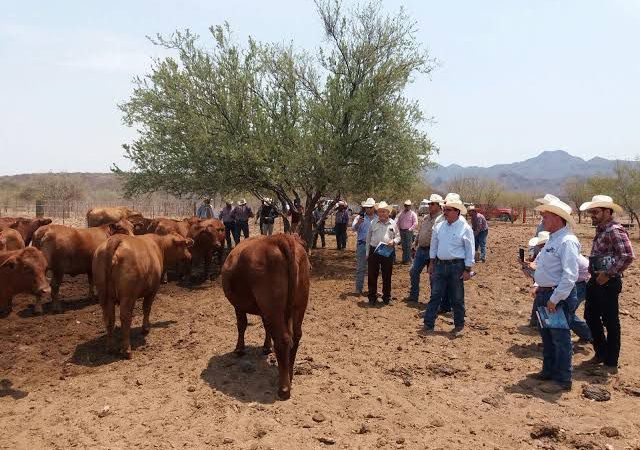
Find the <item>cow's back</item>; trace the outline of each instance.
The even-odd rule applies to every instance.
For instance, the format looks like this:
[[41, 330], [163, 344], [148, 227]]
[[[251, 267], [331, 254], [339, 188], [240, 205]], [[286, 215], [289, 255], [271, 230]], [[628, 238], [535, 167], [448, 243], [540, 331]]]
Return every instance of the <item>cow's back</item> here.
[[62, 225], [48, 225], [43, 233], [38, 233], [36, 247], [42, 250], [49, 264], [49, 268], [57, 272], [73, 275], [85, 273], [90, 273], [93, 254], [99, 245], [107, 240], [108, 236], [104, 229], [97, 227], [78, 229]]
[[87, 220], [87, 227], [95, 227], [117, 222], [120, 220], [125, 219], [132, 213], [130, 209], [126, 207], [97, 207], [88, 211], [86, 216]]
[[4, 251], [19, 250], [25, 248], [24, 240], [19, 232], [10, 228], [0, 230], [0, 251]]

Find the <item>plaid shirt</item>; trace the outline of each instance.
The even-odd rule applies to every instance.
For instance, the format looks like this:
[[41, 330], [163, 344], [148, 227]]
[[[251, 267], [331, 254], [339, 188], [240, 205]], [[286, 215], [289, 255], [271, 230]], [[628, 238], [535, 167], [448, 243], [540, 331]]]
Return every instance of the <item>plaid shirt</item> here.
[[609, 271], [608, 275], [617, 275], [622, 273], [631, 263], [635, 257], [627, 232], [618, 222], [611, 220], [608, 222], [597, 226], [592, 248], [591, 256], [614, 256], [615, 262]]
[[474, 235], [476, 235], [483, 231], [488, 230], [488, 224], [486, 219], [483, 214], [477, 213], [476, 216], [476, 220], [472, 219], [472, 228], [474, 232]]

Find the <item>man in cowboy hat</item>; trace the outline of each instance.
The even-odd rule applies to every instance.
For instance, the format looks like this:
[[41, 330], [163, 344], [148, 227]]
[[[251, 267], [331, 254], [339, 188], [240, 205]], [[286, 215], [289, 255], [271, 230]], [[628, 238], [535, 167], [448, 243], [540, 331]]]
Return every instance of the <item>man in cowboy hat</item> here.
[[[549, 238], [544, 248], [537, 257], [534, 278], [536, 283], [535, 298], [535, 307], [546, 307], [550, 313], [561, 312], [565, 317], [567, 324], [571, 327], [577, 304], [577, 298], [575, 284], [578, 278], [579, 270], [580, 243], [570, 229], [575, 223], [571, 215], [571, 207], [556, 198], [534, 208], [542, 214], [545, 231], [549, 231]], [[544, 389], [550, 391], [570, 390], [572, 383], [572, 346], [570, 329], [550, 328], [539, 328], [543, 345], [543, 365], [541, 371], [531, 376], [534, 378], [553, 382]]]
[[238, 241], [235, 240], [236, 236], [236, 224], [235, 219], [233, 215], [233, 206], [231, 200], [225, 200], [225, 207], [223, 207], [219, 215], [219, 218], [223, 223], [225, 227], [225, 239], [228, 251], [230, 251], [232, 247], [231, 237], [233, 236], [236, 246]]
[[437, 314], [446, 289], [450, 298], [454, 319], [454, 327], [453, 332], [456, 337], [462, 335], [465, 321], [464, 290], [464, 282], [471, 278], [471, 269], [474, 263], [474, 254], [475, 250], [473, 231], [464, 218], [467, 210], [457, 193], [448, 193], [444, 201], [443, 214], [445, 219], [435, 225], [431, 238], [429, 272], [432, 278], [432, 286], [430, 299], [424, 317], [424, 331], [433, 331]]
[[356, 294], [362, 295], [363, 291], [365, 274], [367, 270], [367, 248], [366, 241], [367, 235], [371, 222], [375, 217], [375, 200], [372, 198], [367, 198], [365, 202], [361, 202], [362, 210], [354, 219], [352, 225], [352, 230], [357, 233], [356, 256], [356, 269], [355, 290]]
[[347, 203], [344, 201], [339, 201], [337, 205], [337, 210], [335, 214], [335, 220], [334, 224], [337, 247], [338, 250], [345, 250], [347, 243], [347, 228], [349, 221], [349, 213], [347, 209]]
[[[577, 299], [576, 310], [584, 299], [585, 301], [586, 285], [590, 276], [588, 268], [590, 262], [581, 253], [578, 257], [578, 277], [576, 281], [576, 295]], [[528, 267], [524, 266], [524, 270], [525, 274], [533, 278], [533, 275], [537, 266], [537, 257], [548, 241], [551, 234], [547, 231], [541, 231], [538, 236], [529, 240], [529, 247], [537, 249], [537, 254], [530, 263]], [[592, 336], [589, 328], [585, 321], [579, 318], [575, 312], [569, 325], [572, 331], [579, 337], [582, 342], [592, 342]], [[534, 300], [532, 307], [530, 326], [537, 328], [538, 322], [536, 312], [536, 304]]]
[[486, 245], [489, 227], [486, 219], [484, 215], [478, 212], [474, 205], [468, 208], [471, 215], [471, 224], [475, 239], [474, 244], [477, 252], [479, 252], [479, 259], [482, 263], [486, 261]]
[[[535, 199], [536, 202], [542, 204], [546, 204], [553, 200], [560, 200], [555, 195], [549, 194], [545, 194], [545, 196], [541, 198]], [[542, 231], [544, 231], [544, 226], [542, 218], [541, 219], [536, 229], [536, 235], [537, 235]]]
[[272, 204], [272, 199], [266, 197], [262, 200], [262, 204], [258, 211], [258, 215], [260, 226], [260, 231], [262, 235], [272, 236], [273, 231], [275, 219], [278, 215], [275, 209]]
[[[384, 200], [378, 204], [377, 208], [378, 216], [372, 220], [367, 233], [366, 242], [366, 252], [368, 263], [368, 297], [370, 305], [375, 305], [377, 301], [377, 284], [378, 276], [382, 271], [383, 291], [382, 299], [384, 304], [389, 304], [391, 299], [391, 281], [393, 265], [393, 258], [394, 248], [396, 244], [400, 243], [400, 235], [399, 230], [395, 221], [389, 217], [391, 208]], [[392, 250], [387, 254], [382, 254], [386, 250]], [[381, 249], [377, 249], [380, 244]]]
[[419, 292], [420, 276], [425, 266], [428, 268], [430, 259], [429, 255], [432, 232], [435, 225], [444, 219], [441, 205], [444, 200], [439, 194], [431, 194], [430, 198], [423, 200], [423, 203], [427, 203], [428, 213], [424, 215], [422, 220], [419, 225], [416, 239], [412, 246], [412, 251], [415, 255], [410, 271], [410, 291], [406, 301], [419, 302]]
[[402, 211], [398, 215], [395, 220], [396, 220], [401, 235], [402, 251], [402, 264], [408, 264], [411, 260], [411, 247], [413, 243], [414, 232], [418, 224], [417, 214], [411, 209], [412, 203], [410, 199], [409, 199], [404, 202]]
[[213, 209], [211, 205], [211, 198], [204, 198], [203, 203], [199, 206], [197, 210], [196, 215], [199, 219], [210, 219], [215, 217]]
[[249, 236], [249, 219], [254, 217], [254, 214], [252, 210], [247, 204], [246, 199], [243, 198], [238, 201], [238, 205], [234, 208], [233, 213], [236, 220], [237, 227], [236, 228], [236, 234], [237, 238], [234, 238], [236, 242], [240, 242], [240, 236], [241, 232], [246, 240]]
[[[583, 203], [580, 207], [580, 211], [587, 211], [596, 227], [596, 232], [593, 241], [590, 262], [590, 271], [592, 276], [587, 285], [585, 311], [585, 318], [592, 332], [595, 355], [591, 362], [596, 363], [602, 363], [612, 372], [617, 372], [621, 341], [621, 333], [619, 317], [618, 298], [622, 288], [622, 277], [623, 273], [635, 257], [627, 232], [613, 217], [613, 213], [623, 213], [623, 208], [613, 202], [611, 197], [604, 195], [595, 195], [590, 202]], [[604, 328], [607, 332], [605, 337]]]

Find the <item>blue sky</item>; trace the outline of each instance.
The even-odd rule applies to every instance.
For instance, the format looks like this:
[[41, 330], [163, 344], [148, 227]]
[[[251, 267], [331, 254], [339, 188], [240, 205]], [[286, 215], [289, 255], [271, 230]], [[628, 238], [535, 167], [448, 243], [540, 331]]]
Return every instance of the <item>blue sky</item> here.
[[[434, 119], [426, 128], [440, 150], [437, 163], [486, 166], [523, 160], [546, 150], [562, 149], [581, 157], [631, 158], [640, 153], [640, 135], [637, 123], [640, 112], [640, 59], [637, 52], [640, 39], [640, 0], [493, 0], [481, 1], [383, 0], [384, 9], [395, 12], [401, 4], [418, 23], [419, 39], [441, 64], [429, 77], [417, 77], [408, 94], [419, 99], [425, 112]], [[117, 104], [127, 99], [132, 89], [131, 78], [146, 73], [151, 57], [162, 55], [144, 36], [188, 28], [206, 37], [208, 26], [228, 21], [241, 42], [250, 34], [260, 41], [294, 42], [298, 48], [314, 49], [322, 38], [320, 24], [311, 0], [183, 1], [113, 1], [106, 3], [69, 0], [60, 2], [26, 0], [21, 2], [5, 2], [0, 20], [0, 129], [1, 175], [32, 172], [63, 171], [107, 171], [113, 162], [126, 166], [120, 145], [131, 140], [136, 133], [122, 124]]]

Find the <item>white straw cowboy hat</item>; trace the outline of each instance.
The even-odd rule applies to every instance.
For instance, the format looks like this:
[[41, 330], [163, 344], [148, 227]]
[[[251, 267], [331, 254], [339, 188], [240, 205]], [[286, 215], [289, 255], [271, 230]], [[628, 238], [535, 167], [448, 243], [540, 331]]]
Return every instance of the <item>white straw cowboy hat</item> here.
[[378, 210], [383, 209], [388, 210], [386, 211], [391, 211], [391, 206], [384, 201], [380, 201], [382, 202], [378, 203], [377, 208]]
[[461, 200], [459, 194], [455, 193], [448, 193], [444, 200], [444, 207], [449, 207], [454, 208], [459, 210], [463, 215], [467, 213], [467, 209]]
[[540, 231], [537, 236], [529, 240], [528, 245], [530, 247], [534, 247], [545, 243], [549, 240], [550, 234], [548, 231]]
[[412, 204], [411, 200], [410, 199], [406, 200], [403, 204], [405, 206], [411, 206]]
[[557, 215], [562, 218], [566, 220], [568, 225], [575, 226], [575, 221], [571, 215], [572, 211], [571, 207], [565, 203], [557, 199], [555, 199], [545, 204], [541, 204], [534, 209], [539, 212], [549, 212]]
[[367, 198], [367, 200], [361, 203], [361, 206], [364, 207], [374, 207], [375, 205], [375, 200], [372, 198]]
[[246, 202], [247, 204], [246, 199], [243, 198], [238, 201], [238, 205], [240, 205], [241, 206], [246, 204]]
[[595, 208], [608, 208], [613, 210], [618, 213], [623, 213], [623, 208], [619, 205], [615, 204], [610, 196], [602, 195], [596, 195], [592, 197], [592, 201], [584, 203], [579, 207], [580, 211], [584, 211]]
[[467, 208], [469, 212], [473, 211], [477, 210], [476, 209], [475, 205], [469, 205], [469, 207]]
[[442, 205], [443, 201], [444, 201], [442, 197], [438, 194], [431, 194], [429, 199], [424, 199], [423, 202], [430, 203], [436, 203], [440, 205]]
[[537, 203], [546, 204], [552, 201], [553, 200], [559, 200], [559, 198], [551, 194], [547, 194], [542, 198], [535, 199], [535, 200]]

